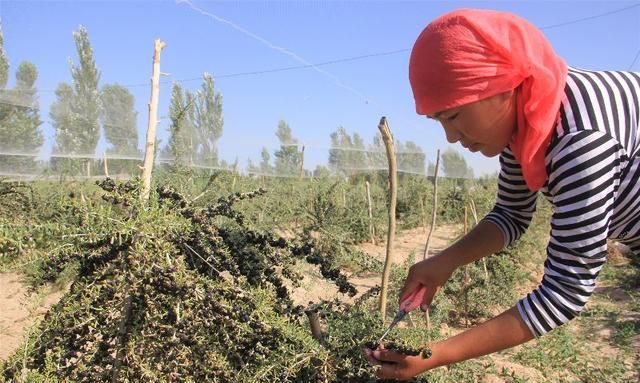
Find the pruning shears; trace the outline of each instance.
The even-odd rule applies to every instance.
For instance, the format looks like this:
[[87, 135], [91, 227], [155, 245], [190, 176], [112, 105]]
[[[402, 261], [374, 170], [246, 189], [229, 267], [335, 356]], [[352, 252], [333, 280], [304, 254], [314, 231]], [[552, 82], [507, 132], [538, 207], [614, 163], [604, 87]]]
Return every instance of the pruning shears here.
[[405, 317], [407, 313], [420, 306], [423, 300], [426, 290], [426, 286], [421, 286], [416, 290], [415, 290], [406, 298], [401, 302], [399, 310], [392, 321], [390, 325], [387, 329], [379, 339], [377, 343], [380, 344], [387, 334]]

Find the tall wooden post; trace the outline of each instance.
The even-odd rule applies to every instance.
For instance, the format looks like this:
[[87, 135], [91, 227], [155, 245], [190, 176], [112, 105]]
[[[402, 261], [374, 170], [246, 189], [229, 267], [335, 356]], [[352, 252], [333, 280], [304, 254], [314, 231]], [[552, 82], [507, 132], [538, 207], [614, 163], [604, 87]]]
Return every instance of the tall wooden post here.
[[375, 230], [375, 226], [373, 220], [372, 204], [370, 190], [370, 185], [369, 181], [366, 181], [365, 183], [367, 203], [368, 207], [369, 225], [369, 230], [371, 242], [374, 246], [376, 243], [375, 236], [376, 238]]
[[[440, 155], [440, 151], [438, 148], [437, 153], [435, 168], [434, 173], [434, 182], [433, 180], [434, 188], [433, 193], [432, 216], [431, 224], [427, 238], [423, 255], [423, 259], [427, 259], [431, 240], [436, 225], [437, 211], [437, 180], [439, 165]], [[425, 312], [425, 318], [427, 326], [428, 334], [428, 338], [430, 342], [431, 339], [431, 329], [430, 312], [428, 307]]]
[[423, 255], [423, 259], [427, 259], [428, 255], [430, 243], [435, 227], [436, 223], [437, 211], [437, 180], [439, 165], [440, 155], [440, 151], [438, 148], [434, 175], [434, 182], [433, 180], [434, 188], [432, 210], [432, 217], [430, 230], [427, 239]]
[[159, 94], [160, 60], [161, 50], [167, 45], [162, 41], [156, 38], [154, 47], [153, 65], [151, 83], [151, 94], [150, 101], [148, 105], [149, 114], [146, 138], [145, 155], [142, 170], [142, 175], [143, 187], [141, 197], [143, 200], [147, 201], [149, 197], [151, 185], [151, 176], [153, 167], [155, 147], [157, 120], [157, 110]]
[[[479, 222], [476, 208], [475, 203], [473, 199], [471, 199], [470, 202], [470, 209], [473, 216], [475, 225], [477, 226]], [[483, 257], [482, 260], [483, 264], [483, 268], [485, 276], [485, 284], [488, 283], [489, 277], [488, 269], [487, 268], [486, 257]]]
[[[465, 323], [465, 327], [469, 327], [469, 323], [468, 300], [468, 291], [470, 283], [469, 266], [468, 264], [464, 266], [463, 295], [464, 293], [464, 303]], [[464, 211], [464, 235], [468, 234], [468, 226], [467, 222], [468, 218], [468, 210], [465, 204]]]
[[299, 178], [301, 181], [304, 177], [304, 157], [305, 147], [303, 144], [301, 152], [301, 157], [299, 173]]
[[316, 339], [319, 343], [324, 344], [324, 338], [321, 329], [319, 317], [319, 309], [316, 307], [308, 307], [305, 311], [310, 323], [311, 332], [314, 339]]
[[108, 164], [107, 160], [108, 162], [106, 151], [103, 152], [104, 163], [103, 161], [104, 171], [105, 177], [109, 177]]
[[395, 147], [392, 134], [388, 125], [386, 118], [383, 116], [380, 121], [378, 127], [381, 133], [385, 146], [388, 161], [389, 173], [389, 209], [388, 216], [389, 220], [387, 238], [386, 254], [381, 285], [380, 304], [380, 309], [383, 322], [386, 317], [386, 312], [389, 277], [392, 265], [393, 255], [393, 245], [395, 238], [396, 221], [395, 221], [397, 197], [397, 168], [395, 152]]

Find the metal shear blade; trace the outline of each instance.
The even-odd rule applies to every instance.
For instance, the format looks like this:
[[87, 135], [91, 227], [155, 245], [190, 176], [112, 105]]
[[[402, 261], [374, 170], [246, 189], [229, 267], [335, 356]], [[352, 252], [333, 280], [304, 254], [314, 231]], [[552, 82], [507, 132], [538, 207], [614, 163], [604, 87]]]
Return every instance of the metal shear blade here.
[[394, 318], [390, 325], [377, 342], [378, 344], [382, 342], [382, 341], [390, 331], [392, 329], [404, 318], [407, 313], [408, 312], [402, 309], [398, 311], [398, 312]]

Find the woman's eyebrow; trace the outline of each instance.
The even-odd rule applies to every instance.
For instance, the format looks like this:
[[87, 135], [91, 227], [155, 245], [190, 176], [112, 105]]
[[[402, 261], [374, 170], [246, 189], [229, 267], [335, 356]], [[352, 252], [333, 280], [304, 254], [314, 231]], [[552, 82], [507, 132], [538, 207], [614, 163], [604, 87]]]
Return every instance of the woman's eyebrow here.
[[432, 115], [428, 115], [425, 117], [432, 119], [438, 119], [438, 117], [444, 112], [438, 112]]

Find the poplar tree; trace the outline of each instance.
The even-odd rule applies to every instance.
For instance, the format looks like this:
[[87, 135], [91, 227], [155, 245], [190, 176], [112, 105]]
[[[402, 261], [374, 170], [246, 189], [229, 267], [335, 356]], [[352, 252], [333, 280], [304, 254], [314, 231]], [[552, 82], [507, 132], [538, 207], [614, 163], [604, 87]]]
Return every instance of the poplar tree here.
[[42, 123], [39, 113], [39, 109], [35, 84], [38, 76], [38, 71], [34, 64], [27, 61], [21, 62], [16, 72], [16, 80], [14, 89], [5, 89], [9, 73], [9, 63], [4, 50], [4, 44], [2, 31], [0, 28], [0, 153], [0, 168], [3, 172], [16, 173], [33, 173], [37, 168], [36, 156], [44, 141], [43, 135], [40, 129]]
[[260, 172], [264, 175], [273, 173], [272, 172], [271, 157], [268, 149], [263, 147], [262, 151], [261, 152], [261, 161], [259, 166]]
[[193, 108], [193, 105], [189, 103], [191, 97], [187, 100], [182, 88], [179, 83], [173, 83], [171, 98], [169, 109], [169, 114], [171, 122], [169, 128], [169, 140], [165, 152], [167, 156], [173, 158], [174, 164], [178, 167], [185, 167], [191, 164], [193, 143], [193, 129], [189, 110]]
[[[98, 86], [100, 74], [96, 66], [88, 33], [84, 26], [80, 26], [78, 30], [73, 33], [79, 64], [70, 63], [71, 75], [73, 80], [72, 85], [61, 83], [56, 90], [57, 99], [53, 105], [50, 113], [56, 133], [56, 142], [54, 153], [61, 155], [78, 154], [91, 156], [95, 155], [96, 146], [99, 140], [100, 128], [99, 120], [100, 110]], [[79, 165], [78, 161], [64, 161], [76, 167]]]
[[206, 166], [218, 166], [218, 158], [217, 141], [222, 136], [223, 128], [222, 101], [222, 96], [215, 92], [213, 75], [205, 73], [203, 77], [203, 83], [200, 90], [196, 92], [193, 124], [197, 135], [197, 142], [196, 144], [199, 163]]
[[100, 94], [101, 116], [101, 120], [106, 142], [109, 144], [108, 154], [114, 155], [117, 158], [109, 161], [110, 171], [133, 173], [139, 160], [123, 159], [117, 159], [118, 155], [137, 157], [141, 156], [141, 152], [138, 146], [137, 113], [135, 110], [135, 98], [127, 89], [117, 84], [103, 86]]
[[441, 155], [442, 169], [446, 177], [455, 178], [473, 178], [474, 174], [473, 169], [467, 165], [466, 161], [460, 153], [454, 149], [449, 148]]
[[279, 150], [274, 153], [275, 159], [275, 170], [278, 174], [283, 175], [294, 176], [298, 174], [301, 159], [301, 155], [298, 149], [298, 141], [293, 137], [291, 129], [286, 121], [280, 119], [276, 133], [281, 145]]

